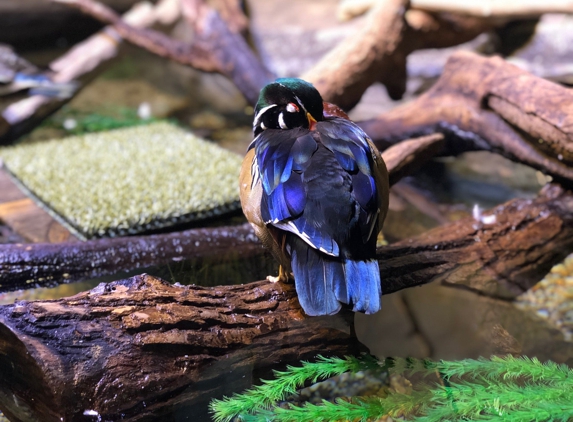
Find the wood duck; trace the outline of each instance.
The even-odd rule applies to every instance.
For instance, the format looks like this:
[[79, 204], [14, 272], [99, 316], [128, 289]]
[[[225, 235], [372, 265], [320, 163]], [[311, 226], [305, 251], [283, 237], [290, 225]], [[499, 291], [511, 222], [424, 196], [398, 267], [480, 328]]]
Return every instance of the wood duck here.
[[253, 129], [255, 137], [250, 145], [241, 169], [240, 182], [240, 197], [243, 211], [260, 239], [280, 263], [278, 278], [268, 277], [274, 281], [286, 281], [292, 272], [299, 301], [305, 313], [311, 316], [336, 314], [343, 304], [353, 305], [353, 310], [373, 314], [381, 308], [381, 287], [379, 267], [375, 257], [377, 237], [387, 212], [389, 191], [388, 172], [378, 151], [366, 134], [337, 107], [324, 101], [312, 84], [299, 79], [283, 78], [269, 84], [262, 89], [255, 110]]

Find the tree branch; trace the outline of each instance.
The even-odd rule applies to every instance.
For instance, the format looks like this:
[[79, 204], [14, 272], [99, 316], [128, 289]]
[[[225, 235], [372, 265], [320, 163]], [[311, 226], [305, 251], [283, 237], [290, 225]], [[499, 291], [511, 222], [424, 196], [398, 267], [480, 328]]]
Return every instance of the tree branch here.
[[573, 91], [530, 74], [497, 57], [485, 58], [472, 53], [460, 52], [450, 57], [438, 82], [427, 92], [410, 103], [387, 112], [375, 119], [359, 123], [381, 148], [409, 137], [429, 133], [442, 132], [447, 138], [445, 154], [456, 155], [465, 151], [484, 150], [498, 153], [510, 159], [530, 166], [550, 175], [570, 187], [573, 183], [573, 169], [566, 164], [573, 162], [571, 142], [573, 140], [571, 110], [573, 102]]
[[[84, 85], [95, 76], [96, 70], [100, 65], [116, 56], [121, 39], [114, 28], [108, 26], [86, 40], [76, 45], [64, 55], [50, 63], [50, 77], [55, 82], [69, 82], [82, 78]], [[0, 115], [0, 145], [7, 144], [32, 130], [44, 120], [68, 102], [71, 98], [66, 99], [52, 98], [40, 95], [33, 95], [9, 105]], [[172, 0], [162, 0], [155, 6], [145, 3], [139, 3], [123, 15], [123, 20], [136, 27], [150, 26], [157, 20], [162, 18], [161, 7]]]
[[573, 13], [573, 4], [567, 0], [512, 0], [501, 2], [494, 0], [485, 0], [478, 2], [461, 2], [454, 0], [412, 0], [412, 7], [431, 12], [442, 12], [460, 14], [481, 17], [489, 19], [517, 19], [537, 17], [545, 13], [563, 13], [568, 14]]
[[266, 70], [241, 36], [231, 31], [218, 13], [199, 0], [181, 0], [183, 13], [195, 30], [193, 42], [189, 43], [176, 40], [160, 32], [149, 29], [135, 28], [122, 20], [112, 9], [92, 0], [51, 0], [78, 8], [87, 14], [105, 23], [112, 24], [122, 38], [133, 44], [146, 49], [158, 55], [206, 72], [215, 72], [223, 74], [233, 82], [250, 103], [256, 103], [260, 89], [273, 78], [272, 74]]
[[378, 80], [386, 86], [389, 96], [393, 99], [401, 98], [406, 88], [407, 75], [406, 70], [406, 59], [409, 54], [418, 49], [433, 48], [442, 48], [460, 44], [474, 38], [481, 33], [492, 28], [492, 23], [482, 19], [462, 16], [432, 15], [422, 11], [412, 10], [406, 11], [409, 1], [401, 0], [387, 0], [376, 3], [368, 15], [362, 30], [346, 39], [325, 56], [311, 69], [303, 74], [302, 78], [311, 81], [321, 93], [324, 99], [347, 110], [354, 107], [368, 87]]
[[43, 302], [21, 302], [0, 308], [0, 370], [3, 381], [0, 386], [0, 408], [9, 419], [48, 422], [66, 420], [88, 420], [90, 414], [105, 420], [165, 420], [167, 413], [187, 412], [196, 420], [206, 420], [208, 400], [249, 387], [253, 377], [267, 376], [278, 366], [315, 358], [317, 353], [339, 356], [360, 353], [360, 346], [343, 314], [328, 318], [303, 318], [293, 286], [263, 281], [246, 285], [209, 288], [194, 286], [178, 287], [146, 275], [107, 284], [66, 299]]

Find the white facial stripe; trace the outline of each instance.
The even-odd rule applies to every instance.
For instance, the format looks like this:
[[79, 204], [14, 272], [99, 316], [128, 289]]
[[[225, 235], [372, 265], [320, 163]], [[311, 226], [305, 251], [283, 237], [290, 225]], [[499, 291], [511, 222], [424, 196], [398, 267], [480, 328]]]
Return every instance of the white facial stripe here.
[[265, 112], [271, 108], [278, 106], [276, 104], [272, 104], [270, 105], [265, 107], [259, 111], [256, 115], [254, 120], [253, 127], [256, 127], [259, 123], [260, 119]]
[[260, 125], [261, 129], [266, 130], [267, 128], [264, 124], [264, 122], [261, 122]]
[[288, 126], [285, 124], [284, 119], [283, 113], [281, 112], [278, 117], [278, 119], [279, 125], [281, 129], [288, 129]]
[[299, 105], [301, 106], [305, 113], [307, 113], [306, 107], [305, 109], [303, 102], [297, 97], [299, 96], [297, 96], [293, 94]]

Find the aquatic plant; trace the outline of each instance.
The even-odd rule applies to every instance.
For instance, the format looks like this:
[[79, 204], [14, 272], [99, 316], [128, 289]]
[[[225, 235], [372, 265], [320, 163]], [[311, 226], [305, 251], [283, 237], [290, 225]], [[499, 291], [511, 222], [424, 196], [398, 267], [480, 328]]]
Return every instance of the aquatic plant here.
[[153, 117], [145, 118], [140, 117], [137, 109], [122, 107], [111, 107], [106, 113], [94, 112], [87, 113], [72, 109], [65, 108], [59, 113], [46, 120], [41, 126], [46, 127], [60, 128], [64, 127], [68, 133], [75, 135], [104, 131], [126, 127], [145, 125], [162, 121], [174, 122], [172, 119], [162, 119]]
[[[228, 422], [234, 419], [247, 422], [286, 421], [302, 422], [307, 421], [373, 421], [387, 416], [420, 422], [489, 420], [502, 421], [566, 421], [573, 417], [573, 370], [566, 366], [550, 362], [542, 363], [535, 358], [509, 356], [451, 361], [433, 361], [425, 359], [387, 359], [381, 363], [368, 355], [363, 357], [329, 358], [319, 357], [316, 363], [303, 362], [302, 367], [289, 367], [285, 372], [276, 372], [275, 380], [263, 380], [261, 385], [231, 397], [212, 401], [211, 408], [215, 422]], [[320, 405], [308, 403], [301, 407], [286, 403], [279, 404], [307, 382], [313, 382], [349, 371], [354, 372], [363, 370], [384, 371], [401, 375], [419, 373], [424, 376], [439, 374], [443, 382], [432, 385], [420, 382], [407, 394], [388, 389], [386, 396], [370, 396], [338, 399], [334, 402], [323, 401]]]

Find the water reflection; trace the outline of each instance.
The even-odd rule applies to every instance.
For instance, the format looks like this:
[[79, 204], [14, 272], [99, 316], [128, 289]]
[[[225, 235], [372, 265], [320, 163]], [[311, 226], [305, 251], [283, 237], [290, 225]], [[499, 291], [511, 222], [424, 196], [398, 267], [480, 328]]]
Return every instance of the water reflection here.
[[448, 287], [435, 283], [403, 291], [384, 297], [383, 308], [378, 314], [369, 316], [360, 314], [356, 314], [356, 329], [358, 338], [367, 345], [376, 356], [427, 357], [434, 359], [451, 359], [474, 358], [496, 354], [508, 354], [523, 355], [573, 365], [573, 343], [565, 341], [563, 334], [555, 327], [537, 315], [534, 311], [521, 309], [509, 301], [490, 298], [465, 290]]

